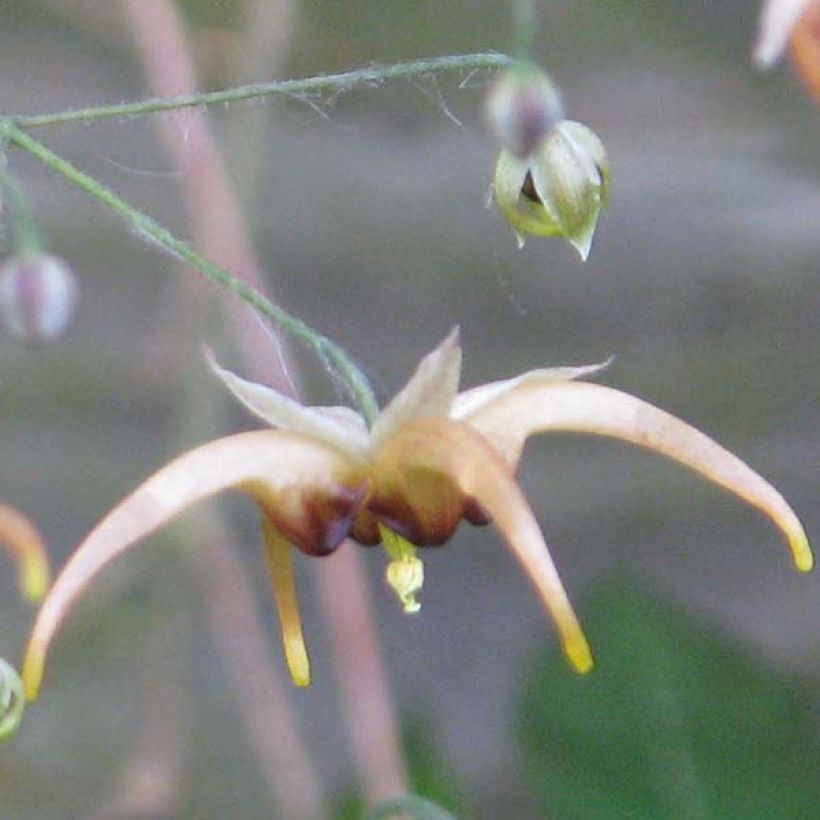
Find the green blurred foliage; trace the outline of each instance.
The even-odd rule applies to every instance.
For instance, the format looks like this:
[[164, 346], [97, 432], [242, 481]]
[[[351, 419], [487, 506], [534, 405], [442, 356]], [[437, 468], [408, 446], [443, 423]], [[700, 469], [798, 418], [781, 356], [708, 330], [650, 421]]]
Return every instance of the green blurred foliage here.
[[586, 679], [573, 676], [554, 649], [540, 654], [518, 704], [517, 731], [528, 761], [528, 773], [540, 810], [554, 820], [612, 818], [659, 820], [687, 818], [816, 818], [820, 779], [820, 740], [812, 725], [812, 705], [801, 684], [753, 659], [710, 629], [659, 598], [625, 585], [608, 587], [597, 596], [583, 618], [597, 656], [597, 667]]
[[[408, 768], [411, 792], [435, 804], [427, 813], [422, 809], [416, 812], [410, 807], [411, 817], [445, 820], [450, 812], [457, 817], [470, 817], [474, 814], [465, 792], [454, 775], [452, 769], [436, 740], [430, 723], [423, 717], [416, 716], [405, 722], [402, 733], [403, 747]], [[365, 807], [360, 794], [352, 789], [339, 803], [334, 813], [335, 820], [361, 820], [365, 815]], [[367, 817], [394, 817], [392, 813], [382, 814], [386, 807]], [[440, 806], [438, 815], [430, 813]]]

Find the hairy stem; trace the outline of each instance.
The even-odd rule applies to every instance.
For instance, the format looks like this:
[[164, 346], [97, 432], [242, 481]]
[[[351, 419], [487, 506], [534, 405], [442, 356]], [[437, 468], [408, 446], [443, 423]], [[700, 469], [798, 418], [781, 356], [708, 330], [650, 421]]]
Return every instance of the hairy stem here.
[[13, 119], [0, 120], [0, 136], [28, 152], [51, 169], [82, 189], [128, 222], [141, 234], [200, 272], [205, 277], [232, 291], [264, 317], [272, 321], [285, 332], [310, 345], [321, 359], [327, 363], [346, 388], [364, 416], [372, 422], [378, 411], [378, 406], [371, 386], [361, 370], [342, 348], [326, 337], [266, 298], [243, 281], [199, 254], [187, 243], [179, 239], [153, 219], [136, 209], [111, 190], [21, 130]]
[[219, 91], [186, 94], [170, 98], [157, 98], [134, 102], [79, 109], [40, 115], [18, 117], [15, 122], [23, 129], [81, 121], [85, 122], [114, 117], [131, 117], [184, 108], [228, 103], [276, 95], [290, 96], [315, 92], [332, 91], [336, 93], [349, 91], [358, 87], [378, 84], [386, 81], [448, 71], [467, 71], [508, 67], [514, 62], [507, 55], [492, 52], [430, 58], [382, 66], [375, 65], [342, 73], [266, 83], [257, 83]]

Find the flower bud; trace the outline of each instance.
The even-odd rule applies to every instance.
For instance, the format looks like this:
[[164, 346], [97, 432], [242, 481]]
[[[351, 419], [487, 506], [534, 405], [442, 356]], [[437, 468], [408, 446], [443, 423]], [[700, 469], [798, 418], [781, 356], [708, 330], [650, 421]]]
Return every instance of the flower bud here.
[[562, 118], [562, 105], [559, 93], [547, 75], [536, 67], [517, 67], [504, 72], [493, 85], [486, 100], [485, 113], [489, 127], [504, 149], [519, 158], [524, 158], [534, 151], [548, 133]]
[[519, 245], [523, 247], [525, 234], [564, 237], [575, 247], [583, 261], [588, 257], [600, 210], [608, 204], [610, 179], [609, 164], [603, 144], [591, 130], [576, 121], [563, 120], [554, 128], [529, 157], [521, 160], [508, 151], [502, 151], [497, 164], [494, 182], [495, 197], [499, 207], [518, 235]]
[[74, 316], [78, 288], [74, 276], [66, 263], [58, 257], [40, 252], [18, 255], [7, 262], [0, 270], [0, 315], [8, 330], [15, 335], [31, 343], [45, 343], [55, 340], [64, 333]]
[[23, 716], [25, 701], [22, 682], [16, 670], [0, 657], [0, 741], [14, 734], [19, 726]]

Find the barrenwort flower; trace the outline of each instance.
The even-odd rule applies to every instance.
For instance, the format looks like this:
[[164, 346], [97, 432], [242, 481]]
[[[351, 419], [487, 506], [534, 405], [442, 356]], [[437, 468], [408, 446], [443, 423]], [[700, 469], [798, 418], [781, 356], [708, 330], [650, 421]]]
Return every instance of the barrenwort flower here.
[[219, 439], [189, 451], [159, 470], [107, 515], [79, 546], [52, 588], [35, 623], [22, 673], [28, 699], [38, 694], [49, 644], [77, 599], [110, 561], [197, 502], [227, 488], [241, 489], [259, 505], [269, 569], [281, 623], [286, 660], [296, 685], [309, 683], [309, 667], [293, 580], [292, 546], [311, 557], [330, 554], [347, 538], [366, 546], [384, 542], [391, 560], [387, 575], [409, 612], [419, 608], [415, 597], [424, 578], [415, 548], [444, 544], [463, 520], [476, 524], [492, 523], [522, 566], [554, 620], [567, 658], [579, 673], [592, 667], [592, 654], [552, 560], [537, 521], [514, 477], [526, 438], [535, 432], [572, 431], [613, 437], [649, 448], [680, 462], [762, 510], [786, 534], [797, 568], [806, 572], [814, 562], [803, 527], [781, 494], [739, 459], [679, 419], [629, 394], [580, 380], [602, 366], [539, 370], [458, 393], [462, 351], [456, 330], [423, 360], [404, 388], [387, 404], [369, 430], [360, 415], [347, 407], [307, 407], [263, 385], [244, 380], [212, 363], [212, 367], [232, 392], [251, 411], [277, 429], [242, 433]]
[[22, 253], [8, 260], [0, 270], [0, 313], [8, 331], [30, 343], [47, 343], [55, 340], [63, 334], [73, 319], [78, 293], [77, 283], [70, 269], [65, 261], [53, 255], [37, 251]]
[[497, 163], [493, 185], [496, 202], [518, 236], [519, 246], [523, 246], [526, 234], [564, 237], [574, 246], [584, 261], [588, 257], [601, 208], [608, 205], [610, 181], [609, 162], [603, 145], [593, 131], [578, 122], [563, 120], [554, 127], [531, 154], [522, 159], [503, 149]]

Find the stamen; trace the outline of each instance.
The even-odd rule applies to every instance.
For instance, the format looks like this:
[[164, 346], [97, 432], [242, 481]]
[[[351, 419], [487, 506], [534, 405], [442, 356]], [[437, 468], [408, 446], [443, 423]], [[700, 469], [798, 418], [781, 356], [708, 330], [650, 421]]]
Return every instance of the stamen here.
[[379, 529], [384, 547], [390, 559], [385, 573], [386, 581], [397, 595], [403, 607], [405, 613], [410, 614], [418, 612], [422, 606], [416, 597], [422, 588], [424, 580], [424, 571], [423, 562], [417, 556], [417, 547], [384, 525], [379, 524]]

